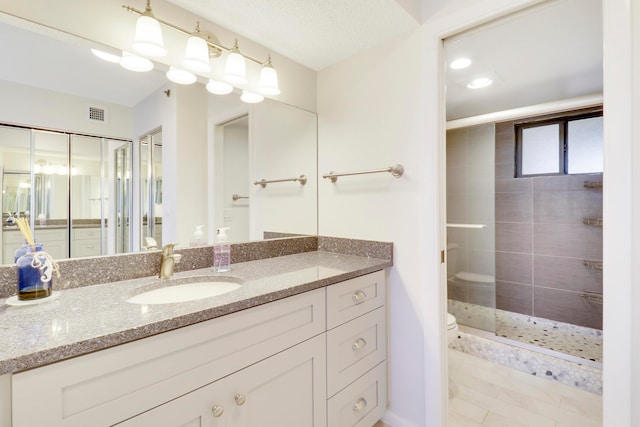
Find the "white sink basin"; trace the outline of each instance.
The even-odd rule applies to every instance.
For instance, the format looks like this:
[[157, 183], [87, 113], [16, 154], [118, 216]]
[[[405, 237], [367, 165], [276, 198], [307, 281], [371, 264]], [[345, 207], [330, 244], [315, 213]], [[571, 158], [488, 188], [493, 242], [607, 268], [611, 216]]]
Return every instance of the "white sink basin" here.
[[224, 294], [237, 289], [242, 285], [233, 281], [223, 280], [218, 280], [214, 277], [204, 277], [202, 278], [192, 278], [169, 282], [170, 285], [160, 288], [147, 291], [134, 296], [128, 299], [127, 302], [137, 304], [160, 304], [177, 303], [191, 301], [208, 298]]

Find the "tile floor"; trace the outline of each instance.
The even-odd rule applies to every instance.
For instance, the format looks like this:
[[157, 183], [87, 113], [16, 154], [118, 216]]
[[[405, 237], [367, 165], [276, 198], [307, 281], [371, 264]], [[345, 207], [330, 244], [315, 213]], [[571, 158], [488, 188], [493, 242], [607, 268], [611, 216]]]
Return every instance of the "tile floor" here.
[[531, 375], [506, 367], [455, 350], [449, 349], [450, 400], [449, 405], [449, 427], [602, 427], [602, 403], [601, 396]]

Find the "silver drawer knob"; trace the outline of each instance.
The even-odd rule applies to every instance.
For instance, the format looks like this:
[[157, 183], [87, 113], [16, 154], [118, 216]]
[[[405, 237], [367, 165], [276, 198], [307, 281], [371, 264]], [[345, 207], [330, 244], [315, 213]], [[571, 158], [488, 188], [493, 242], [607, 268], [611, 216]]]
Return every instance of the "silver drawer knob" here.
[[366, 408], [367, 404], [367, 402], [364, 398], [360, 398], [354, 403], [352, 408], [354, 412], [359, 412]]
[[234, 398], [236, 403], [238, 406], [242, 406], [246, 401], [246, 396], [242, 394], [236, 394]]
[[219, 417], [223, 414], [224, 410], [223, 406], [215, 405], [212, 408], [212, 412], [214, 417], [218, 418]]
[[358, 338], [352, 345], [352, 349], [355, 350], [360, 350], [364, 348], [367, 344], [366, 340], [363, 338]]
[[365, 301], [367, 297], [366, 293], [364, 291], [360, 290], [357, 290], [352, 296], [352, 302], [355, 304], [359, 304]]

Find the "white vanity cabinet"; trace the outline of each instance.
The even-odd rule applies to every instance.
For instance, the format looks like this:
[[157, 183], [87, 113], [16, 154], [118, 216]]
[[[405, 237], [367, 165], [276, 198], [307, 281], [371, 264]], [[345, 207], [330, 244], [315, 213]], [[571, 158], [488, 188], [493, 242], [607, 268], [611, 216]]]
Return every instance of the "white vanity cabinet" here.
[[[63, 259], [68, 258], [67, 249], [66, 228], [39, 229], [35, 230], [34, 236], [37, 242], [43, 244], [43, 250], [50, 254], [55, 259]], [[24, 245], [24, 239], [21, 232], [16, 228], [12, 231], [3, 230], [3, 264], [14, 263], [14, 254], [16, 250]]]
[[123, 427], [174, 426], [242, 427], [263, 426], [294, 427], [326, 427], [324, 393], [324, 337], [320, 335], [202, 388], [117, 425]]
[[328, 426], [335, 427], [370, 427], [381, 418], [385, 411], [387, 402], [387, 376], [386, 361], [387, 357], [386, 298], [386, 278], [383, 270], [333, 285], [327, 288], [327, 376]]
[[[281, 300], [119, 346], [12, 375], [12, 411], [13, 427], [56, 426], [100, 426], [115, 425], [152, 409], [162, 412], [163, 405], [183, 396], [190, 396], [179, 401], [186, 420], [197, 419], [202, 413], [202, 405], [209, 405], [209, 422], [229, 422], [229, 417], [214, 417], [210, 409], [219, 397], [228, 414], [235, 414], [227, 401], [229, 393], [246, 395], [249, 411], [238, 412], [239, 416], [256, 416], [264, 405], [277, 404], [269, 410], [283, 413], [289, 410], [290, 403], [278, 398], [278, 393], [285, 395], [294, 393], [303, 399], [307, 422], [298, 426], [321, 427], [326, 426], [326, 402], [324, 337], [325, 327], [325, 289], [318, 289]], [[211, 400], [201, 404], [200, 396], [202, 387], [212, 390]], [[162, 422], [147, 424], [157, 426], [182, 426], [181, 422], [174, 423], [160, 416]], [[321, 337], [308, 347], [304, 342], [314, 337]], [[204, 424], [229, 427], [237, 424]], [[263, 370], [266, 377], [255, 376]]]
[[247, 427], [267, 426], [290, 427], [370, 427], [382, 417], [387, 403], [385, 272], [380, 271], [171, 331], [12, 375], [11, 380], [12, 427], [84, 427], [88, 426]]
[[74, 228], [72, 231], [72, 251], [71, 256], [72, 258], [93, 256], [101, 255], [102, 252], [101, 247], [101, 227], [89, 227], [87, 228]]

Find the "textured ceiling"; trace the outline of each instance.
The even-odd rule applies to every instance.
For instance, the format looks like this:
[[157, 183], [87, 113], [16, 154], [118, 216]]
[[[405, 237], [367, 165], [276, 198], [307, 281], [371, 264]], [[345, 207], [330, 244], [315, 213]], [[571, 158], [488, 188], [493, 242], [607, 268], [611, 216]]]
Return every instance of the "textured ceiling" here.
[[312, 69], [319, 70], [384, 42], [418, 27], [418, 22], [395, 0], [195, 0], [169, 0], [169, 2], [188, 10]]

